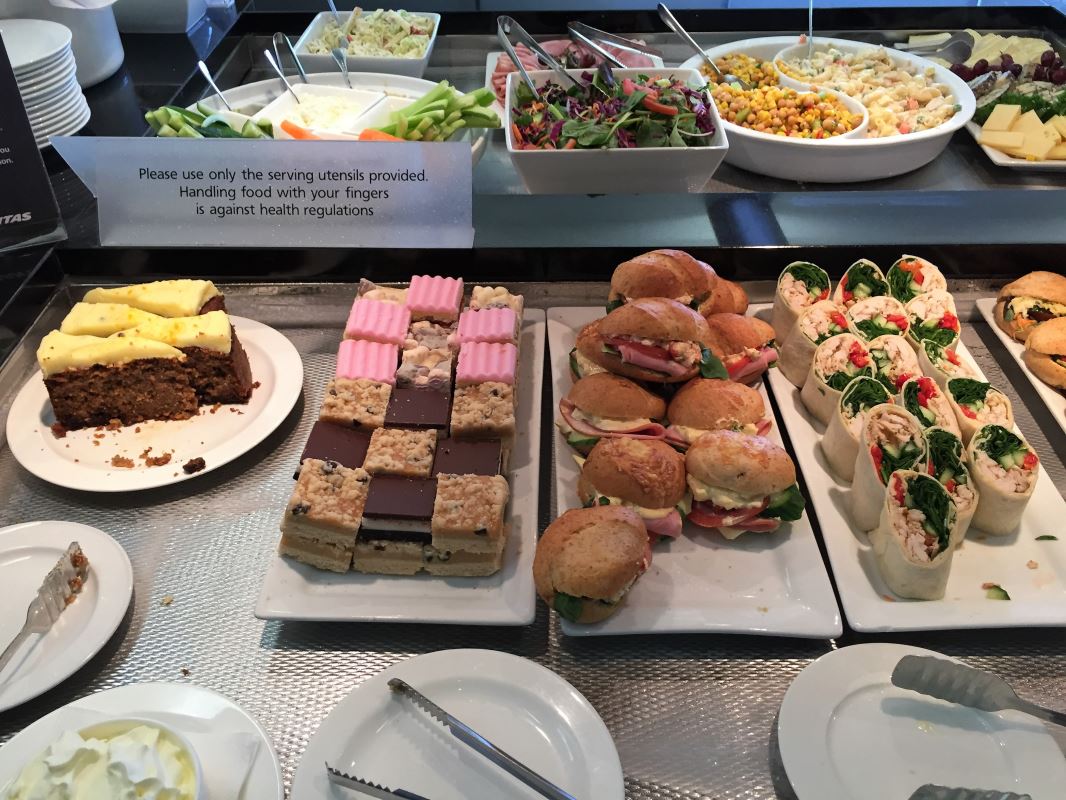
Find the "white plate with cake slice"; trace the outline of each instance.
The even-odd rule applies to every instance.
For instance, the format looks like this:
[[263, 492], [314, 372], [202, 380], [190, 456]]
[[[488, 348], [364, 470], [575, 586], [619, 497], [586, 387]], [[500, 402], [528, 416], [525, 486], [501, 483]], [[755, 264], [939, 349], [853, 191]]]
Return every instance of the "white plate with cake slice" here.
[[254, 448], [283, 422], [297, 402], [303, 385], [303, 364], [298, 352], [285, 335], [255, 320], [230, 315], [235, 332], [247, 353], [255, 387], [247, 404], [201, 406], [193, 418], [182, 420], [154, 420], [113, 429], [89, 427], [57, 434], [52, 431], [56, 420], [41, 373], [36, 371], [17, 394], [7, 417], [6, 436], [13, 455], [24, 468], [41, 479], [65, 488], [95, 492], [116, 492], [148, 489], [178, 483], [221, 467]]
[[529, 625], [536, 617], [532, 565], [537, 536], [542, 367], [545, 343], [544, 311], [525, 309], [517, 378], [518, 400], [515, 440], [507, 473], [511, 494], [504, 518], [508, 534], [499, 571], [487, 577], [449, 577], [421, 574], [411, 576], [356, 573], [336, 573], [320, 570], [275, 553], [271, 558], [254, 612], [259, 619], [406, 622], [474, 625]]
[[[786, 524], [773, 534], [750, 534], [729, 542], [718, 533], [686, 523], [681, 537], [656, 545], [651, 565], [627, 596], [624, 604], [609, 618], [596, 624], [579, 624], [561, 620], [562, 631], [569, 636], [596, 636], [650, 633], [683, 633], [710, 632], [821, 638], [838, 637], [842, 630], [840, 613], [809, 519], [810, 503], [802, 519]], [[604, 315], [603, 307], [549, 308], [548, 329], [555, 409], [572, 385], [568, 356], [582, 327]], [[580, 470], [561, 432], [553, 430], [556, 513], [582, 506], [577, 491]], [[781, 445], [780, 422], [776, 418], [767, 437]], [[764, 401], [768, 412], [772, 411], [768, 398]], [[765, 398], [765, 388], [758, 388]]]
[[387, 681], [398, 677], [536, 773], [581, 800], [622, 800], [625, 793], [621, 763], [610, 733], [597, 712], [577, 690], [558, 675], [535, 662], [506, 653], [479, 649], [437, 651], [399, 662], [360, 684], [335, 706], [309, 741], [293, 780], [291, 795], [296, 800], [354, 797], [352, 793], [329, 785], [324, 763], [349, 775], [436, 800], [465, 800], [469, 798], [507, 798], [531, 800], [542, 796], [449, 734], [448, 730], [404, 697], [391, 691]]

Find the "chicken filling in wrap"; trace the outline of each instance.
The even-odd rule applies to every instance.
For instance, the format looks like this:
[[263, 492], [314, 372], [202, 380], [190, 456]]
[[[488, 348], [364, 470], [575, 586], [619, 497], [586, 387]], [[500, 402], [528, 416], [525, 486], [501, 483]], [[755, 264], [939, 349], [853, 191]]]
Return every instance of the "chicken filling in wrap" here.
[[883, 335], [902, 335], [908, 330], [908, 322], [905, 313], [901, 313], [898, 303], [891, 298], [885, 297], [875, 297], [861, 303], [857, 303], [849, 310], [849, 314], [857, 331], [868, 341]]
[[904, 414], [893, 413], [883, 413], [868, 419], [867, 440], [873, 442], [870, 446], [870, 456], [881, 483], [886, 485], [891, 472], [902, 469], [914, 469], [923, 456], [923, 442], [920, 431], [916, 430]]
[[996, 424], [1003, 425], [1010, 422], [1011, 416], [1009, 402], [1004, 395], [987, 383], [969, 378], [956, 378], [948, 381], [948, 390], [958, 405], [963, 415], [982, 424]]
[[905, 382], [917, 372], [916, 368], [910, 362], [911, 352], [909, 346], [896, 340], [884, 342], [881, 346], [877, 346], [870, 349], [870, 354], [874, 369], [874, 375], [891, 393], [897, 393]]
[[[947, 415], [952, 414], [950, 407], [945, 407], [944, 400], [935, 382], [930, 378], [924, 376], [905, 383], [902, 390], [902, 399], [904, 408], [913, 414], [925, 428], [943, 424], [947, 419]], [[953, 415], [950, 421], [954, 422]]]
[[895, 474], [891, 482], [890, 522], [894, 534], [900, 542], [909, 559], [919, 563], [927, 563], [932, 561], [949, 546], [951, 525], [951, 500], [947, 493], [933, 481], [917, 476], [905, 478]]
[[861, 428], [865, 413], [878, 404], [892, 403], [892, 397], [886, 388], [877, 380], [869, 377], [860, 377], [847, 386], [843, 392], [840, 404], [840, 409], [845, 425], [855, 440], [859, 440], [861, 433]]
[[799, 321], [800, 330], [803, 335], [816, 345], [820, 344], [833, 336], [846, 332], [848, 329], [846, 317], [838, 310], [827, 310], [821, 307], [817, 307], [804, 314]]
[[939, 279], [938, 270], [931, 264], [923, 259], [910, 256], [905, 256], [891, 266], [886, 276], [891, 293], [896, 298], [904, 303], [908, 302], [916, 296], [935, 288], [944, 288], [943, 280]]
[[779, 290], [786, 303], [794, 309], [801, 309], [818, 301], [829, 298], [829, 281], [827, 273], [815, 265], [807, 262], [797, 262], [786, 267], [779, 281]]
[[873, 371], [869, 352], [861, 342], [850, 337], [840, 337], [832, 340], [829, 348], [820, 349], [816, 356], [815, 370], [830, 388], [841, 391], [855, 378], [864, 375], [872, 375]]
[[933, 367], [950, 378], [961, 377], [973, 377], [975, 373], [961, 359], [954, 349], [942, 346], [928, 339], [921, 342], [926, 356]]
[[908, 306], [910, 314], [911, 336], [918, 341], [929, 340], [946, 347], [957, 341], [960, 333], [960, 322], [956, 314], [953, 302], [947, 292], [932, 292], [915, 298]]
[[949, 431], [940, 429], [927, 432], [926, 437], [928, 453], [927, 472], [943, 485], [954, 501], [960, 514], [970, 511], [975, 502], [975, 495], [970, 482], [969, 471], [963, 460], [963, 446], [961, 440]]
[[888, 295], [888, 285], [879, 270], [872, 262], [861, 260], [856, 262], [845, 272], [840, 282], [841, 300], [847, 306], [870, 297]]
[[1020, 437], [1000, 425], [996, 425], [983, 429], [981, 438], [975, 446], [975, 468], [980, 469], [990, 478], [993, 483], [1007, 493], [1028, 494], [1036, 478], [1036, 470], [1039, 460], [1035, 452], [1030, 449]]

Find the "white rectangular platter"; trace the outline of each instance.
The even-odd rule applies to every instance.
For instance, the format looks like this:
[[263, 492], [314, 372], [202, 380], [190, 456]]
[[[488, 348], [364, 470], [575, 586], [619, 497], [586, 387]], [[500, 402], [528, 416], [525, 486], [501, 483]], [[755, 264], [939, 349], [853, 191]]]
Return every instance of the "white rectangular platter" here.
[[1061, 172], [1066, 171], [1066, 161], [1060, 160], [1030, 161], [1026, 159], [1013, 157], [994, 148], [979, 143], [979, 137], [981, 128], [978, 124], [971, 121], [966, 124], [966, 129], [992, 162], [998, 166], [1027, 171], [1040, 171]]
[[[380, 621], [480, 625], [528, 625], [535, 618], [535, 594], [532, 576], [532, 565], [537, 537], [541, 400], [545, 335], [544, 311], [528, 308], [524, 313], [519, 364], [516, 438], [508, 475], [511, 493], [506, 520], [509, 532], [501, 571], [492, 576], [481, 578], [447, 578], [426, 575], [408, 576], [369, 575], [353, 572], [338, 574], [321, 571], [274, 554], [268, 567], [254, 613], [260, 619], [336, 621]], [[278, 517], [282, 512], [283, 499], [279, 499]]]
[[[1066, 505], [1046, 470], [1042, 470], [1018, 532], [1006, 537], [990, 537], [971, 527], [962, 546], [955, 552], [945, 598], [934, 601], [912, 601], [895, 598], [881, 579], [866, 533], [855, 530], [848, 507], [849, 484], [834, 476], [818, 445], [825, 427], [807, 413], [796, 388], [776, 369], [770, 371], [770, 386], [797, 457], [821, 530], [849, 627], [859, 632], [884, 632], [1066, 625], [1066, 535], [1058, 541], [1037, 541], [1036, 536], [1060, 533]], [[996, 582], [1010, 594], [1011, 601], [990, 600], [981, 585]], [[956, 352], [982, 375], [965, 347], [960, 343]]]
[[[805, 516], [771, 534], [747, 534], [730, 543], [716, 532], [686, 523], [681, 538], [655, 545], [651, 567], [638, 581], [619, 610], [602, 623], [582, 626], [561, 620], [562, 631], [569, 636], [713, 632], [817, 638], [831, 638], [842, 634], [842, 622], [833, 591], [809, 519]], [[548, 332], [554, 411], [572, 384], [568, 360], [580, 328], [605, 314], [602, 307], [549, 308]], [[557, 513], [581, 506], [576, 489], [580, 470], [558, 428], [553, 431], [555, 502]], [[781, 444], [777, 420], [768, 437]]]
[[1015, 359], [1062, 429], [1066, 434], [1066, 393], [1045, 383], [1030, 371], [1022, 358], [1025, 346], [1008, 336], [995, 322], [994, 313], [996, 297], [979, 299], [976, 303], [978, 309], [992, 330], [998, 337], [1008, 351]]

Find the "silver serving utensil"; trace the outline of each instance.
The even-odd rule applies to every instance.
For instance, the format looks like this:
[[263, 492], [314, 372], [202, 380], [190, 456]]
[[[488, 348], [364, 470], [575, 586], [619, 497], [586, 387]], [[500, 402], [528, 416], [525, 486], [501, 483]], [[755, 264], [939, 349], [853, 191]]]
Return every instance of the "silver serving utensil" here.
[[907, 655], [900, 660], [893, 671], [891, 678], [893, 685], [914, 691], [936, 698], [984, 711], [1017, 710], [1059, 725], [1066, 726], [1066, 714], [1047, 709], [1020, 698], [1006, 681], [993, 674], [944, 659], [928, 656]]
[[813, 58], [814, 47], [813, 24], [814, 0], [808, 0], [808, 19], [807, 42], [808, 46], [807, 59], [809, 60]]
[[222, 92], [216, 84], [211, 75], [205, 63], [202, 60], [198, 62], [198, 67], [200, 71], [227, 110], [233, 111], [232, 107], [228, 102]]
[[573, 796], [550, 782], [521, 763], [490, 742], [475, 731], [442, 709], [401, 679], [391, 678], [387, 684], [392, 691], [405, 695], [430, 716], [446, 727], [452, 735], [549, 800], [577, 800]]
[[264, 50], [264, 54], [267, 60], [283, 82], [287, 90], [292, 94], [298, 104], [300, 101], [300, 97], [296, 94], [284, 73], [280, 68], [269, 50]]
[[338, 25], [341, 25], [341, 16], [334, 1], [335, 0], [326, 0], [329, 6]]
[[497, 36], [514, 62], [521, 72], [528, 85], [533, 88], [538, 97], [540, 96], [528, 74], [517, 57], [509, 40], [509, 35], [513, 35], [536, 55], [539, 61], [553, 71], [564, 81], [574, 86], [580, 86], [579, 82], [570, 75], [562, 64], [550, 54], [520, 25], [507, 15], [502, 15], [497, 18]]
[[401, 789], [392, 790], [386, 786], [366, 781], [355, 776], [351, 776], [332, 767], [327, 762], [325, 765], [329, 782], [332, 784], [383, 800], [429, 800], [423, 796]]
[[624, 68], [624, 63], [601, 47], [578, 27], [581, 23], [572, 23], [568, 23], [568, 29], [569, 37], [574, 41], [583, 45], [603, 59], [603, 63], [608, 63], [620, 68]]
[[597, 67], [597, 71], [600, 75], [604, 83], [609, 89], [614, 90], [616, 82], [610, 62], [605, 60]]
[[331, 50], [331, 54], [338, 66], [344, 78], [349, 89], [353, 88], [351, 83], [345, 50], [339, 46]]
[[974, 41], [971, 35], [965, 32], [957, 32], [952, 34], [944, 41], [938, 44], [914, 45], [905, 42], [894, 44], [895, 49], [903, 50], [922, 57], [936, 57], [941, 58], [951, 63], [961, 63], [968, 59], [972, 53]]
[[662, 51], [652, 46], [605, 31], [596, 28], [577, 21], [568, 23], [568, 30], [575, 31], [589, 39], [607, 43], [631, 52], [662, 58]]
[[932, 784], [927, 784], [922, 786], [911, 795], [909, 800], [1033, 800], [1029, 794], [1019, 794], [1007, 791], [955, 788], [946, 787]]
[[743, 91], [751, 88], [746, 82], [731, 74], [723, 73], [705, 51], [681, 25], [664, 3], [658, 3], [658, 13], [664, 24], [680, 37], [695, 52], [699, 55], [721, 82], [738, 85]]
[[35, 597], [28, 606], [24, 626], [0, 655], [0, 673], [30, 635], [46, 633], [58, 619], [69, 604], [72, 596], [80, 591], [88, 575], [88, 562], [76, 541], [70, 544], [67, 550], [45, 577]]
[[280, 36], [280, 41], [284, 43], [294, 63], [301, 78], [304, 83], [309, 83], [308, 77], [300, 59], [295, 50], [289, 38], [281, 32], [274, 33], [273, 42], [275, 49], [275, 55], [280, 64], [281, 60], [277, 50]]

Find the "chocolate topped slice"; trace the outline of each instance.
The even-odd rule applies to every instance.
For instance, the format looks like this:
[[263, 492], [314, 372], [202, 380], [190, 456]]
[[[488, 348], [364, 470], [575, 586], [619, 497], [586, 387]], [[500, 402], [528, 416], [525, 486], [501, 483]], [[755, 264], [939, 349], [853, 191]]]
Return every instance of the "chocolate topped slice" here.
[[369, 432], [319, 420], [314, 423], [300, 459], [301, 464], [308, 458], [318, 459], [324, 461], [333, 461], [350, 468], [358, 468], [362, 466], [368, 449], [371, 436]]
[[393, 389], [385, 417], [385, 425], [391, 427], [403, 427], [421, 429], [447, 429], [450, 417], [450, 398], [448, 393], [427, 388], [421, 389], [406, 388], [398, 386]]
[[502, 447], [501, 441], [464, 441], [453, 439], [443, 439], [437, 442], [432, 473], [435, 477], [439, 473], [463, 475], [469, 474], [491, 476], [500, 474]]
[[383, 475], [378, 475], [372, 478], [363, 517], [362, 531], [376, 531], [429, 532], [436, 493], [436, 478], [407, 478]]

